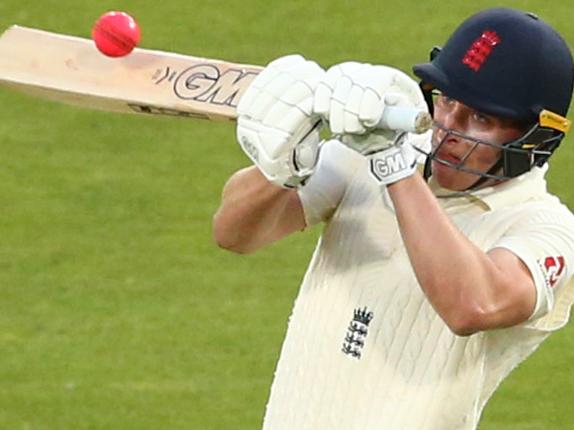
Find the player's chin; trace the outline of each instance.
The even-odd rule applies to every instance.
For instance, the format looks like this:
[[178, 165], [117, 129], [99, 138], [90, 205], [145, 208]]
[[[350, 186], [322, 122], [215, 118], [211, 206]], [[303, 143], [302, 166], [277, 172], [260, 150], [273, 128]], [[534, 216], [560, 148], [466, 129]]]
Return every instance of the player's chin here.
[[464, 191], [470, 187], [478, 180], [478, 176], [473, 174], [461, 171], [453, 167], [448, 166], [435, 160], [432, 163], [432, 175], [437, 184], [441, 187], [453, 191]]

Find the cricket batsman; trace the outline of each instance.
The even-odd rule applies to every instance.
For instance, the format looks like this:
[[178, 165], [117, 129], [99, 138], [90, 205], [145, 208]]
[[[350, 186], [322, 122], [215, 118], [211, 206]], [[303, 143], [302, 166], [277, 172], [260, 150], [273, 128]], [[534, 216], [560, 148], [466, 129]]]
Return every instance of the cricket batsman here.
[[[299, 56], [286, 56], [270, 63], [251, 85], [240, 102], [237, 135], [240, 145], [255, 165], [234, 173], [225, 186], [221, 205], [214, 218], [214, 237], [221, 246], [240, 253], [248, 253], [319, 222], [325, 225], [296, 300], [277, 367], [264, 420], [265, 430], [431, 430], [476, 429], [484, 406], [503, 379], [551, 334], [566, 324], [574, 295], [574, 216], [567, 207], [547, 191], [545, 178], [549, 159], [569, 129], [567, 114], [573, 90], [574, 67], [570, 49], [558, 33], [535, 14], [495, 7], [471, 16], [456, 29], [442, 49], [433, 49], [430, 62], [413, 66], [420, 83], [393, 67], [349, 62], [336, 65], [327, 70]], [[435, 124], [429, 134], [419, 135], [375, 127], [389, 105], [430, 110]], [[327, 123], [334, 138], [321, 143], [318, 128]]]

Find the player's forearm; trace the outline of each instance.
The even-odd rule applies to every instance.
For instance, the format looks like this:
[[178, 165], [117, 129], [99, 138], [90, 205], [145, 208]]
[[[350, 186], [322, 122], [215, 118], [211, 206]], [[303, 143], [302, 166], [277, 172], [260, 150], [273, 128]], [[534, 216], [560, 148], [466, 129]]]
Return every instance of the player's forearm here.
[[389, 186], [389, 192], [395, 206], [402, 236], [419, 283], [435, 309], [453, 331], [459, 334], [470, 334], [476, 331], [497, 327], [500, 323], [501, 312], [510, 307], [509, 301], [513, 298], [504, 296], [506, 279], [490, 258], [459, 231], [439, 205], [419, 174]]
[[223, 191], [222, 202], [213, 219], [213, 234], [216, 242], [223, 248], [240, 253], [247, 253], [252, 252], [279, 239], [292, 232], [303, 229], [305, 225], [303, 213], [297, 195], [296, 191], [281, 188], [270, 183], [264, 178], [256, 167], [252, 166], [236, 173], [230, 178]]

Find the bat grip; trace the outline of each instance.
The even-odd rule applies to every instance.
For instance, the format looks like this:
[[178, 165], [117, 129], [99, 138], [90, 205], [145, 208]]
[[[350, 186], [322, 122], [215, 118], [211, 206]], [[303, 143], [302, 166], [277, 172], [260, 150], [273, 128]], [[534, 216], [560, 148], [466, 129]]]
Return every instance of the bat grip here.
[[387, 106], [384, 110], [381, 118], [375, 128], [393, 130], [397, 130], [421, 134], [432, 128], [432, 118], [430, 114], [424, 110], [408, 107]]

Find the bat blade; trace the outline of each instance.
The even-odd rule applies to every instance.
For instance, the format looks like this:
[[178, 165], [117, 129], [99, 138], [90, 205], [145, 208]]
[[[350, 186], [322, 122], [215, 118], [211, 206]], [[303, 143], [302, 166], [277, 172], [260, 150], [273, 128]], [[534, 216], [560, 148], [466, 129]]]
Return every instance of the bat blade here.
[[109, 58], [100, 53], [91, 40], [13, 25], [0, 36], [0, 84], [31, 95], [74, 105], [115, 112], [168, 115], [215, 120], [234, 120], [236, 116], [236, 107], [243, 93], [262, 68], [258, 66], [239, 64], [160, 51], [135, 48], [127, 57]]
[[[129, 55], [119, 58], [106, 57], [97, 50], [94, 43], [88, 39], [17, 26], [13, 26], [0, 35], [0, 84], [31, 95], [69, 104], [115, 112], [167, 115], [215, 120], [236, 120], [236, 108], [241, 97], [252, 81], [263, 68], [259, 66], [248, 65], [154, 50], [136, 48]], [[386, 108], [377, 127], [382, 128], [423, 133], [431, 127], [432, 119], [426, 111], [413, 108], [396, 108], [391, 106]]]

